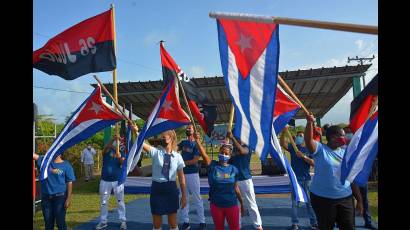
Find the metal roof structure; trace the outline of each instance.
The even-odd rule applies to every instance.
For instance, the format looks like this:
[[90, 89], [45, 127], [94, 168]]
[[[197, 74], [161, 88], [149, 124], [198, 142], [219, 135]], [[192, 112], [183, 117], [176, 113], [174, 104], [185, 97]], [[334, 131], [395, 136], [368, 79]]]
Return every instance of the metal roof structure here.
[[[362, 77], [372, 64], [367, 65], [345, 66], [325, 68], [278, 72], [309, 111], [313, 113], [316, 117], [321, 118], [347, 93], [352, 86], [353, 77]], [[127, 109], [132, 103], [133, 113], [144, 120], [148, 117], [159, 97], [162, 91], [163, 83], [162, 79], [157, 81], [135, 82], [117, 82], [118, 96], [119, 105], [125, 105]], [[206, 95], [217, 107], [218, 118], [216, 123], [224, 123], [228, 121], [231, 100], [229, 96], [222, 75], [213, 77], [191, 78], [199, 90], [205, 93]], [[295, 120], [306, 117], [301, 109], [296, 115]], [[113, 83], [105, 83], [105, 87], [112, 93]], [[185, 110], [186, 108], [185, 104], [181, 96], [181, 104]], [[96, 88], [96, 83], [91, 85]]]

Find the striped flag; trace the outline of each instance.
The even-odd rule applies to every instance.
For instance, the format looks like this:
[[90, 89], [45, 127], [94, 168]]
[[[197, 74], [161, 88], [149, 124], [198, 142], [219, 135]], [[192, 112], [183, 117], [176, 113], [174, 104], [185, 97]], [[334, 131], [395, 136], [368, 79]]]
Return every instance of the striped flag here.
[[101, 87], [98, 83], [98, 85], [87, 99], [78, 107], [70, 118], [45, 155], [40, 167], [40, 180], [45, 180], [48, 176], [48, 172], [50, 168], [50, 163], [54, 161], [56, 157], [62, 154], [66, 150], [72, 146], [90, 137], [102, 129], [111, 125], [123, 119], [122, 115], [116, 113], [111, 106], [104, 102], [101, 96]]
[[220, 55], [222, 69], [226, 85], [235, 109], [235, 119], [234, 136], [238, 137], [246, 144], [257, 153], [261, 160], [265, 160], [270, 149], [271, 135], [275, 135], [272, 125], [273, 118], [278, 69], [279, 53], [279, 25], [270, 23], [224, 19], [217, 19], [217, 23]]
[[143, 128], [140, 133], [137, 139], [132, 146], [129, 154], [128, 159], [132, 159], [127, 161], [127, 174], [134, 169], [138, 162], [141, 154], [142, 148], [143, 143], [146, 138], [156, 135], [167, 130], [174, 129], [181, 127], [190, 123], [189, 117], [186, 113], [182, 108], [179, 102], [179, 88], [175, 78], [169, 80], [160, 97], [150, 115], [145, 123]]
[[[126, 179], [127, 175], [127, 168], [129, 156], [130, 150], [131, 152], [132, 142], [132, 130], [130, 125], [128, 125], [127, 128], [125, 136], [125, 140], [124, 147], [127, 154], [125, 155], [125, 159], [122, 165], [122, 170], [120, 178], [118, 184], [120, 185], [124, 183]], [[132, 106], [129, 113], [129, 117], [131, 121], [132, 119]]]

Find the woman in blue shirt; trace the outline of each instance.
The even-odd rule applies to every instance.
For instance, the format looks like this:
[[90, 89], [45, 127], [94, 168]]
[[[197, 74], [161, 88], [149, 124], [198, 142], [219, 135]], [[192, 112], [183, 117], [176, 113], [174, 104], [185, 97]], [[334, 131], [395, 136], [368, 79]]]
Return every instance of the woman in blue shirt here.
[[[41, 181], [41, 204], [45, 225], [46, 230], [54, 229], [55, 221], [59, 230], [63, 230], [67, 229], [65, 218], [66, 214], [66, 210], [70, 206], [72, 195], [72, 182], [75, 181], [74, 171], [70, 163], [67, 161], [63, 161], [60, 154], [50, 165], [50, 167], [46, 170], [49, 170], [48, 177], [44, 180]], [[33, 159], [37, 161], [37, 166], [40, 167], [45, 156], [40, 156], [34, 153], [33, 154]]]
[[[162, 215], [168, 215], [168, 223], [171, 230], [175, 230], [178, 229], [177, 224], [177, 211], [179, 208], [179, 191], [176, 182], [176, 177], [178, 177], [180, 188], [182, 194], [181, 199], [181, 208], [186, 207], [186, 192], [185, 179], [183, 169], [185, 166], [182, 156], [177, 152], [177, 140], [175, 130], [169, 130], [160, 134], [160, 138], [161, 142], [159, 147], [157, 148], [145, 143], [143, 145], [143, 149], [152, 159], [152, 181], [150, 197], [150, 204], [153, 221], [154, 230], [158, 230], [161, 229], [162, 223]], [[138, 126], [132, 125], [134, 132], [138, 133]]]
[[340, 181], [340, 176], [338, 172], [346, 149], [340, 147], [346, 144], [345, 134], [342, 128], [338, 126], [331, 126], [325, 130], [326, 134], [327, 144], [325, 145], [313, 139], [313, 123], [315, 119], [313, 115], [306, 116], [307, 122], [305, 133], [305, 142], [308, 149], [312, 154], [315, 164], [315, 173], [310, 188], [310, 192], [311, 203], [317, 217], [319, 229], [333, 229], [336, 223], [339, 228], [345, 230], [355, 229], [355, 215], [354, 202], [352, 192], [357, 201], [357, 210], [360, 214], [363, 210], [360, 192], [358, 186], [351, 184], [346, 180], [343, 185]]
[[[211, 215], [213, 219], [215, 230], [223, 230], [225, 220], [226, 218], [230, 230], [240, 230], [239, 215], [243, 216], [244, 210], [243, 202], [237, 181], [238, 173], [238, 169], [234, 166], [227, 163], [230, 158], [232, 153], [232, 144], [223, 144], [220, 148], [218, 157], [219, 161], [211, 160], [200, 143], [199, 133], [196, 133], [195, 138], [199, 151], [204, 161], [208, 167], [208, 181], [210, 188], [209, 194]], [[238, 199], [240, 203], [240, 210], [238, 204]]]

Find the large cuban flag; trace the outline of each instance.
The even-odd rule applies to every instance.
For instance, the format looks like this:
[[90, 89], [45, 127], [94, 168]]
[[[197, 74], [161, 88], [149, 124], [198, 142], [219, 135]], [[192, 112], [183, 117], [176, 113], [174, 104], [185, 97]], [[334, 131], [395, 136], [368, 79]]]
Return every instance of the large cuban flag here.
[[190, 122], [189, 116], [186, 113], [182, 108], [179, 101], [179, 88], [175, 78], [171, 78], [168, 82], [163, 91], [159, 99], [144, 125], [137, 139], [132, 146], [128, 157], [127, 170], [127, 174], [134, 169], [137, 164], [139, 160], [142, 149], [142, 146], [145, 139], [158, 134], [167, 130], [174, 129], [189, 124]]
[[99, 84], [88, 98], [78, 107], [70, 118], [45, 155], [40, 167], [40, 180], [47, 179], [50, 168], [50, 163], [54, 161], [56, 157], [62, 154], [66, 150], [72, 146], [90, 137], [99, 131], [106, 127], [114, 124], [118, 121], [123, 119], [122, 115], [119, 114], [114, 111], [111, 106], [104, 102], [101, 95], [101, 87]]
[[279, 27], [277, 24], [269, 23], [224, 19], [217, 19], [219, 45], [221, 64], [225, 82], [235, 109], [235, 125], [233, 135], [239, 138], [258, 154], [261, 160], [265, 160], [270, 149], [271, 136], [274, 131], [272, 127], [278, 71], [279, 49]]

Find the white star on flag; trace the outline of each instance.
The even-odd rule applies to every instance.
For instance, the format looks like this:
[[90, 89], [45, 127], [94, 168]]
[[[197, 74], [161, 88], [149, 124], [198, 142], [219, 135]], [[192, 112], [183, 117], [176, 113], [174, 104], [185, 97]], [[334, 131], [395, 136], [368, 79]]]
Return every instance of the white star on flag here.
[[97, 104], [98, 103], [92, 102], [92, 107], [88, 110], [93, 110], [96, 114], [97, 116], [98, 114], [102, 108], [102, 106]]
[[162, 106], [163, 108], [166, 112], [169, 110], [173, 111], [174, 109], [170, 106], [172, 106], [172, 101], [170, 101], [166, 100], [166, 102], [165, 100]]
[[235, 43], [239, 46], [240, 46], [242, 54], [243, 52], [246, 48], [251, 48], [251, 46], [250, 42], [252, 38], [251, 37], [247, 37], [241, 33], [240, 35], [240, 39]]

